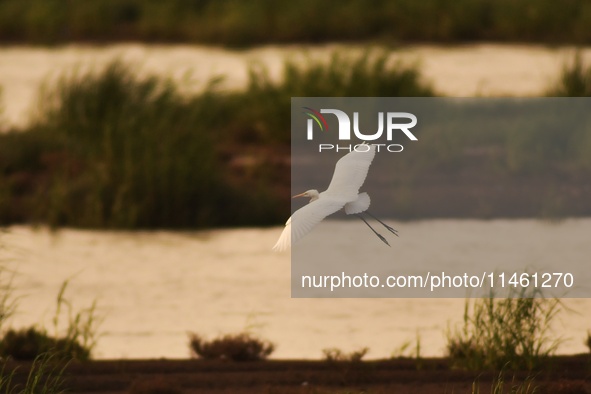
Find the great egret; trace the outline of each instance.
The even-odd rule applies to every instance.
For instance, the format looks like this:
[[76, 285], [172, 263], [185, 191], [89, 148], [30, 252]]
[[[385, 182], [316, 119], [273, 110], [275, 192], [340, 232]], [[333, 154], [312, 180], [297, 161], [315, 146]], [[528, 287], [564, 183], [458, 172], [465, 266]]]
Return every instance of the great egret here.
[[293, 198], [302, 197], [310, 197], [310, 203], [296, 211], [287, 221], [284, 229], [273, 249], [277, 251], [282, 251], [287, 249], [309, 232], [323, 219], [343, 208], [348, 215], [356, 215], [363, 220], [368, 227], [385, 243], [390, 246], [386, 239], [373, 228], [361, 215], [363, 211], [375, 219], [391, 232], [398, 236], [397, 231], [366, 211], [370, 204], [370, 196], [366, 193], [358, 193], [366, 178], [369, 167], [375, 156], [375, 145], [364, 144], [342, 157], [336, 164], [334, 173], [330, 184], [326, 191], [320, 193], [316, 190], [309, 190], [303, 193], [293, 196]]

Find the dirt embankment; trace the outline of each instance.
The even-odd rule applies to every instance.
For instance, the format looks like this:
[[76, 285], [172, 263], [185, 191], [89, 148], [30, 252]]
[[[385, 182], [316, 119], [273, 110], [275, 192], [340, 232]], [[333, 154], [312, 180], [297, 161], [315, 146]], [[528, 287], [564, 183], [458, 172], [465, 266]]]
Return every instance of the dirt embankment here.
[[[412, 393], [420, 394], [443, 393], [472, 393], [475, 385], [483, 393], [491, 392], [491, 384], [503, 384], [506, 391], [522, 384], [537, 388], [535, 392], [558, 394], [563, 393], [578, 394], [591, 393], [591, 355], [585, 355], [555, 357], [549, 361], [550, 368], [540, 372], [505, 372], [500, 381], [498, 372], [472, 372], [452, 369], [446, 359], [402, 359], [361, 362], [293, 361], [276, 360], [263, 362], [240, 363], [191, 360], [129, 360], [97, 361], [82, 363], [73, 362], [66, 368], [64, 387], [70, 393], [283, 393]], [[21, 382], [26, 379], [30, 364], [24, 363], [8, 363], [6, 372], [16, 368], [13, 383]]]

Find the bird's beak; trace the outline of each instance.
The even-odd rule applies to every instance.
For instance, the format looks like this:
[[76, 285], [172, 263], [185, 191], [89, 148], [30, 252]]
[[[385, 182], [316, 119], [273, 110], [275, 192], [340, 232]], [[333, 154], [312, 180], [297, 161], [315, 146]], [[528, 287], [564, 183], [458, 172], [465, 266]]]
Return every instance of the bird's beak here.
[[292, 199], [294, 198], [301, 197], [305, 197], [305, 192], [300, 194], [299, 194], [292, 197]]

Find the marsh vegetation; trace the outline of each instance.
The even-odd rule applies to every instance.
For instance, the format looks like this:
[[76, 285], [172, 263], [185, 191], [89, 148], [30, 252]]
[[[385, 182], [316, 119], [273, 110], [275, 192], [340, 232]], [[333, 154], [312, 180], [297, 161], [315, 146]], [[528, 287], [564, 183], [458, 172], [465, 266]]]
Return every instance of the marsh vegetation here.
[[132, 0], [104, 0], [89, 2], [70, 2], [65, 8], [60, 0], [5, 0], [0, 3], [0, 35], [5, 42], [24, 42], [48, 45], [74, 41], [105, 42], [138, 40], [152, 42], [191, 42], [240, 47], [272, 43], [347, 41], [371, 40], [389, 43], [408, 42], [430, 42], [445, 43], [475, 41], [562, 43], [591, 43], [591, 34], [587, 28], [591, 23], [591, 5], [583, 0], [571, 0], [558, 3], [551, 0], [527, 1], [495, 0], [477, 1], [465, 0], [450, 2], [439, 0], [417, 1], [407, 0], [373, 2], [371, 6], [357, 0], [320, 2], [308, 0], [295, 3], [291, 2], [266, 0], [243, 2], [233, 0], [205, 1], [174, 0], [165, 2]]

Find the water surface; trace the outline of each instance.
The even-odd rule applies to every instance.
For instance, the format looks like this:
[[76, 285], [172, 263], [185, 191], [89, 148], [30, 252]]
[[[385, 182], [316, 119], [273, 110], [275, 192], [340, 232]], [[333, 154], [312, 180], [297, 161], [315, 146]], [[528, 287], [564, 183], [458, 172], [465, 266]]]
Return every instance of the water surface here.
[[[178, 45], [119, 44], [98, 47], [79, 45], [69, 45], [56, 48], [18, 47], [0, 47], [0, 85], [3, 89], [4, 116], [10, 124], [24, 124], [30, 120], [40, 84], [54, 81], [65, 72], [100, 69], [106, 64], [116, 58], [139, 66], [139, 72], [162, 75], [177, 81], [182, 89], [188, 91], [197, 91], [203, 88], [211, 77], [224, 76], [224, 88], [235, 89], [245, 86], [248, 76], [248, 67], [257, 64], [266, 66], [272, 79], [280, 76], [284, 59], [304, 60], [308, 57], [326, 59], [334, 49], [349, 53], [362, 53], [368, 46], [343, 45], [299, 46], [269, 46], [241, 51], [235, 51], [213, 47]], [[421, 71], [427, 80], [432, 82], [437, 91], [446, 96], [539, 96], [556, 79], [564, 63], [571, 60], [575, 50], [571, 47], [547, 47], [532, 45], [475, 44], [458, 46], [411, 46], [392, 51], [392, 60], [419, 64]], [[583, 48], [581, 52], [584, 61], [591, 61], [591, 48]]]
[[[337, 347], [348, 351], [367, 346], [371, 349], [367, 357], [388, 357], [404, 343], [420, 337], [422, 354], [426, 356], [444, 355], [446, 329], [462, 320], [464, 299], [290, 299], [290, 254], [275, 254], [270, 250], [280, 233], [281, 228], [223, 230], [192, 232], [122, 232], [66, 230], [56, 231], [19, 226], [9, 228], [2, 237], [4, 261], [16, 270], [15, 294], [20, 296], [18, 312], [10, 322], [15, 328], [33, 324], [51, 325], [56, 296], [63, 279], [72, 278], [67, 294], [76, 309], [88, 306], [96, 299], [104, 319], [96, 354], [98, 358], [183, 358], [188, 356], [187, 332], [194, 331], [209, 337], [247, 329], [278, 344], [274, 358], [320, 358], [324, 348]], [[413, 264], [412, 257], [447, 260], [454, 253], [461, 253], [464, 259], [476, 259], [499, 252], [489, 249], [498, 243], [506, 243], [506, 256], [517, 261], [535, 260], [548, 251], [547, 240], [557, 233], [558, 240], [570, 239], [568, 257], [589, 260], [591, 245], [583, 239], [591, 232], [591, 219], [578, 219], [554, 223], [532, 220], [459, 221], [447, 220], [393, 223], [402, 235], [399, 245], [393, 242], [393, 248], [416, 248], [415, 253], [401, 253], [399, 264]], [[588, 351], [583, 343], [587, 330], [591, 328], [591, 299], [566, 299], [565, 304], [574, 312], [564, 312], [555, 328], [556, 334], [570, 339], [559, 348], [562, 354]], [[351, 222], [340, 231], [351, 231], [350, 237], [363, 236], [366, 230], [361, 222]], [[474, 234], [488, 235], [492, 232], [498, 233], [498, 239], [493, 245]], [[530, 241], [523, 246], [515, 235], [527, 230]], [[334, 226], [334, 221], [319, 224]]]

